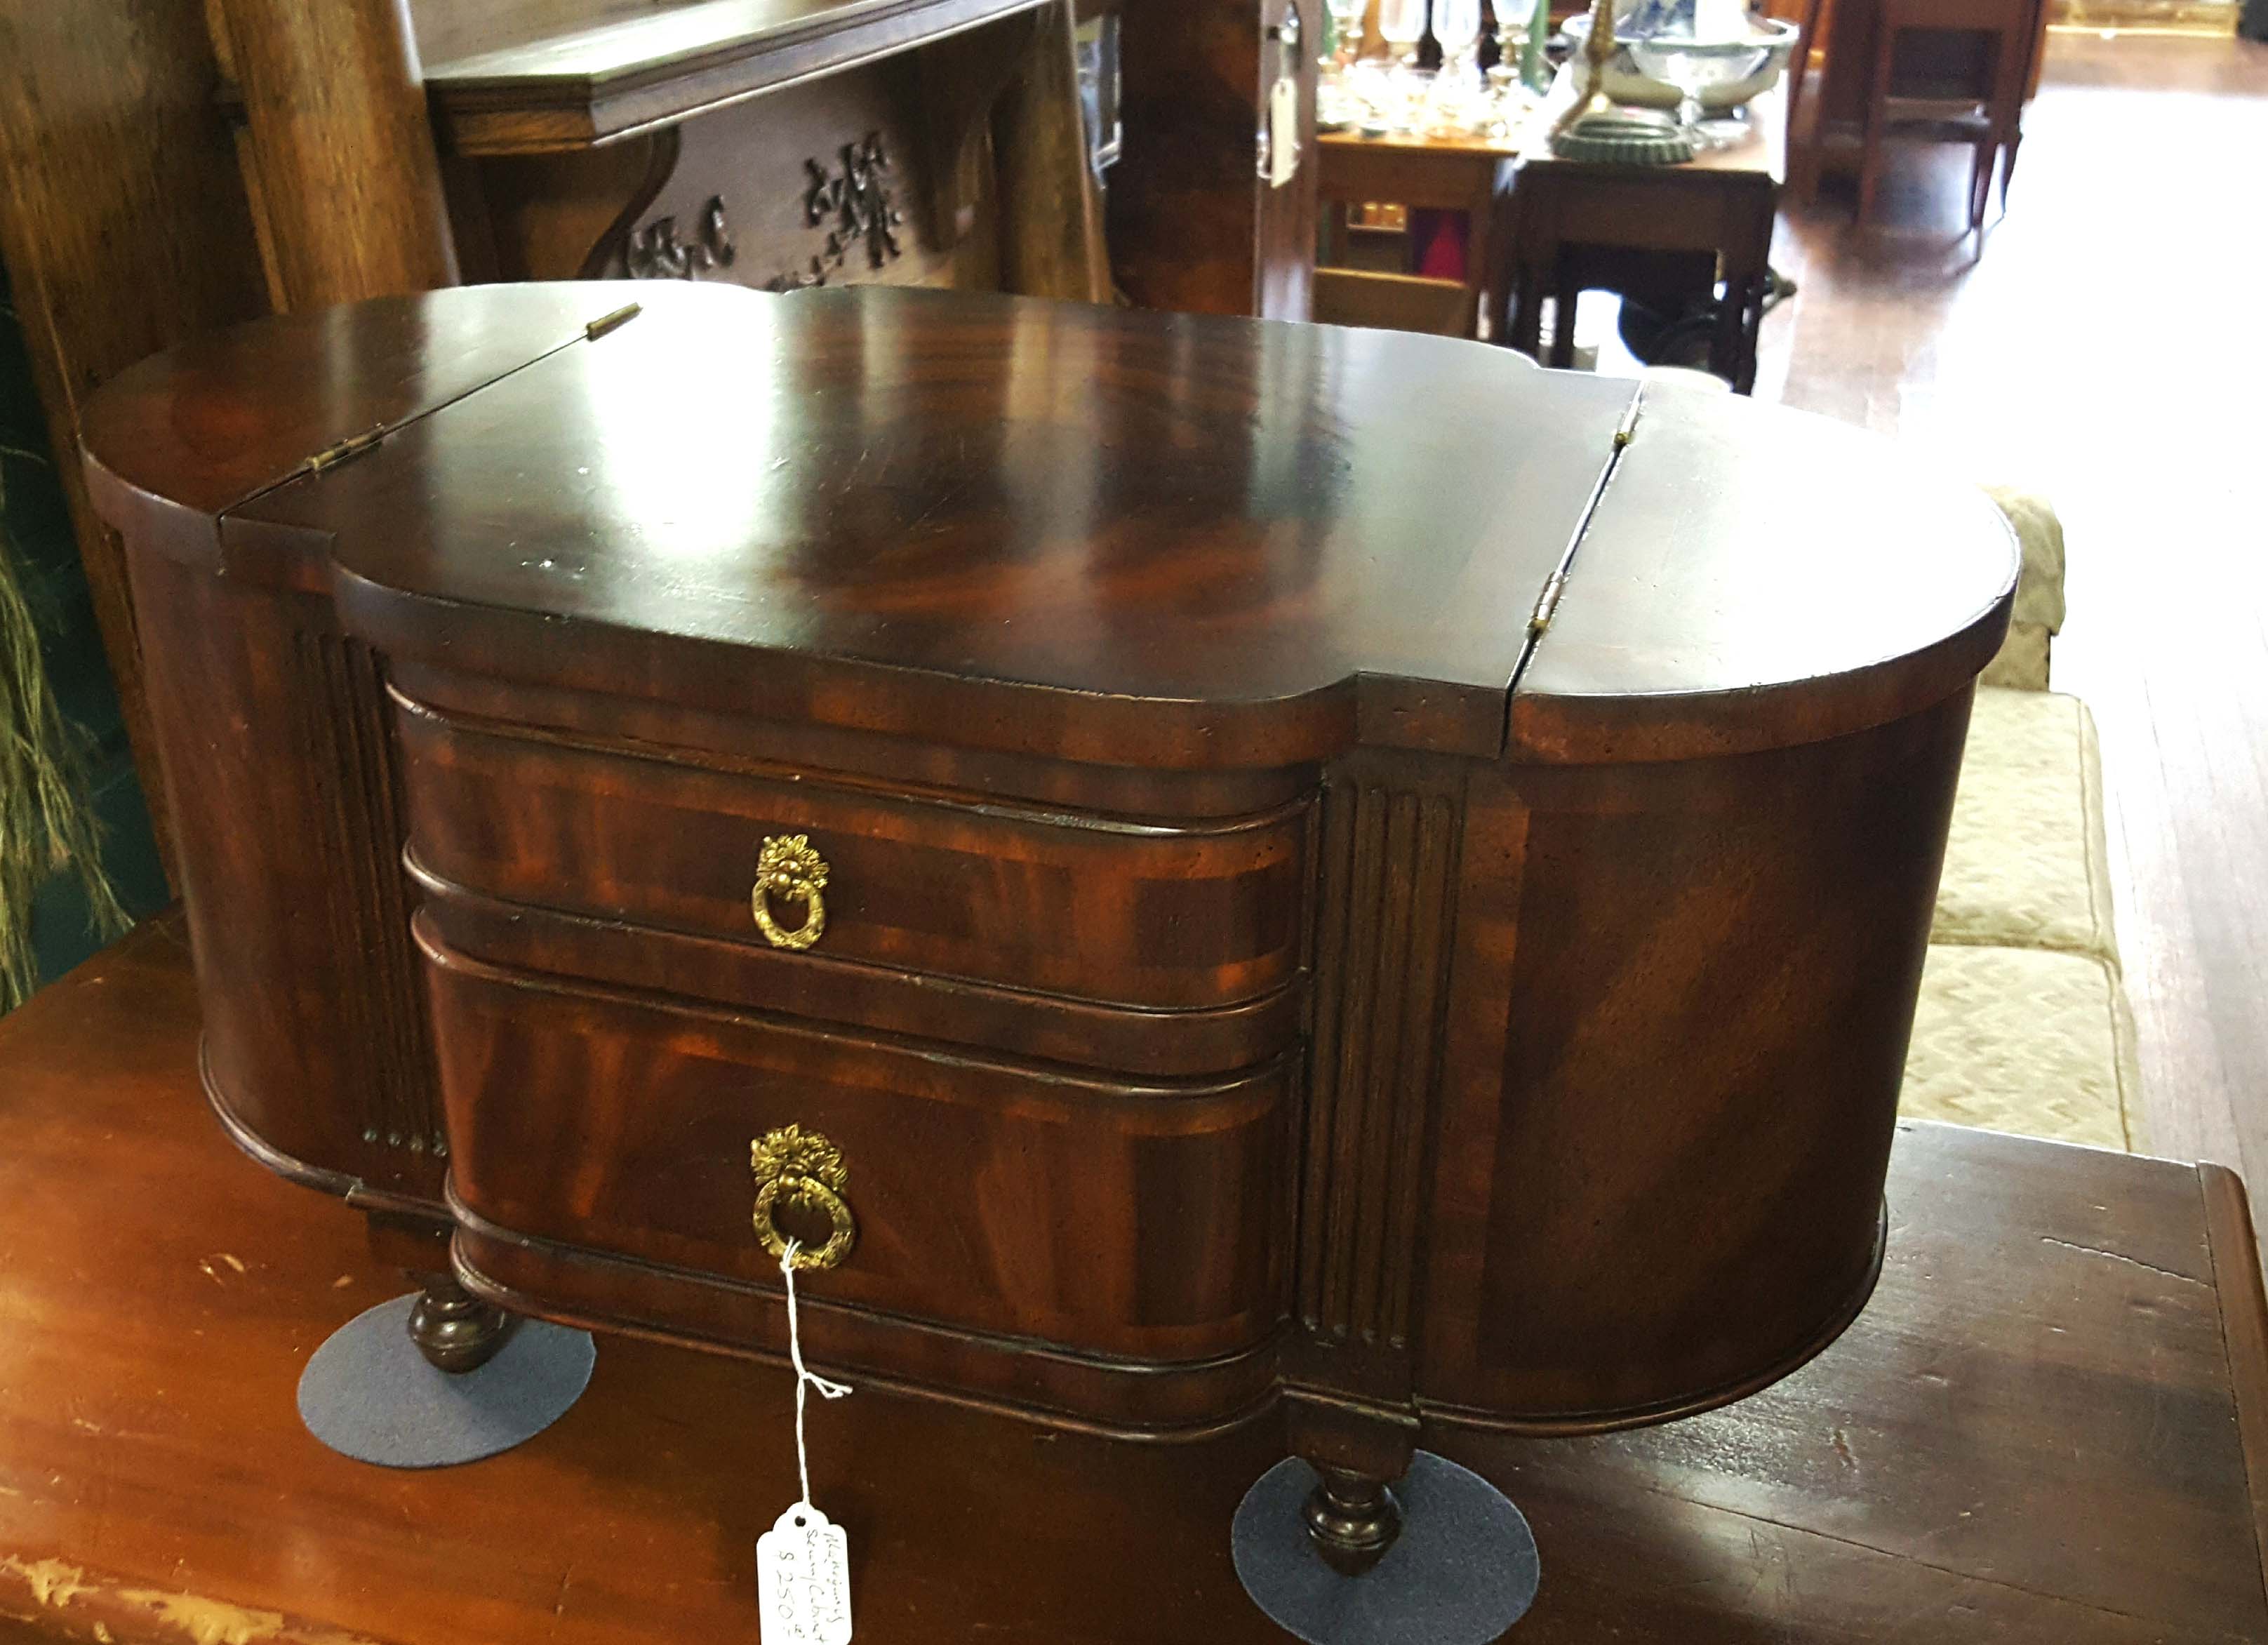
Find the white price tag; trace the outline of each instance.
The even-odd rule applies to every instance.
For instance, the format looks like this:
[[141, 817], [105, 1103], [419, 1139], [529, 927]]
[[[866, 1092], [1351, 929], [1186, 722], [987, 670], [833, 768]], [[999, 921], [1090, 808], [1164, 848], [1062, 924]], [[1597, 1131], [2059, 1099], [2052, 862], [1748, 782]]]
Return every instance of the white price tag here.
[[1273, 188], [1287, 186], [1298, 173], [1301, 156], [1299, 85], [1293, 80], [1285, 77], [1276, 81], [1269, 99], [1270, 149], [1268, 181]]
[[757, 1541], [757, 1573], [762, 1645], [848, 1645], [852, 1637], [846, 1533], [807, 1503], [797, 1503], [785, 1511]]

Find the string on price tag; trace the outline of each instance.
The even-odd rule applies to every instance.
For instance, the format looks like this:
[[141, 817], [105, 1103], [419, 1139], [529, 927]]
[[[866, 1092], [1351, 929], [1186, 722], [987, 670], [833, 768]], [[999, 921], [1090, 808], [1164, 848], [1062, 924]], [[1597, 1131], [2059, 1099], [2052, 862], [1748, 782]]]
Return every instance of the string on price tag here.
[[806, 1427], [806, 1392], [814, 1389], [828, 1401], [847, 1397], [853, 1390], [808, 1371], [801, 1354], [794, 1263], [800, 1243], [790, 1239], [780, 1260], [784, 1283], [791, 1361], [796, 1375], [795, 1438], [801, 1497], [757, 1541], [757, 1566], [762, 1645], [849, 1645], [852, 1636], [846, 1534], [812, 1503]]

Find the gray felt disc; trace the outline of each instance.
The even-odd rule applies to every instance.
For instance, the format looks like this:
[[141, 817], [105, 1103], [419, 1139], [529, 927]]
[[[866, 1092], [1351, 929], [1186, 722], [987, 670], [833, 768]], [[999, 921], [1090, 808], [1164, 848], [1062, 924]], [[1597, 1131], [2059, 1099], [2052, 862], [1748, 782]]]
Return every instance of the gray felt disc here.
[[585, 1331], [522, 1319], [493, 1359], [475, 1370], [453, 1376], [430, 1365], [406, 1332], [414, 1295], [374, 1306], [334, 1332], [313, 1354], [298, 1383], [298, 1405], [306, 1427], [324, 1444], [356, 1460], [399, 1469], [456, 1465], [498, 1454], [540, 1433], [573, 1405], [589, 1381], [595, 1358], [593, 1339]]
[[1313, 1467], [1296, 1458], [1278, 1464], [1253, 1486], [1239, 1507], [1233, 1526], [1233, 1565], [1247, 1592], [1274, 1621], [1308, 1645], [1483, 1645], [1498, 1639], [1526, 1612], [1538, 1591], [1539, 1560], [1535, 1538], [1519, 1509], [1482, 1477], [1437, 1456], [1419, 1450], [1396, 1490], [1404, 1515], [1400, 1537], [1373, 1569], [1358, 1578], [1340, 1575], [1312, 1547], [1300, 1511], [1318, 1478]]

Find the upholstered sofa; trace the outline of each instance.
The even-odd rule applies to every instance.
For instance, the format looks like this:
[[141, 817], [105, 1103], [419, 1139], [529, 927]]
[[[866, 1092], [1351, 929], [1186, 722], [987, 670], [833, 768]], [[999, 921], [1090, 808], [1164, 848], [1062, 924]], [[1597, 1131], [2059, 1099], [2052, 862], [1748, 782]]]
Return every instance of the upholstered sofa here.
[[2064, 618], [2062, 534], [2052, 511], [2034, 497], [1995, 491], [2024, 544], [2024, 572], [2009, 642], [1984, 675], [1977, 695], [1911, 1046], [1902, 1110], [1905, 1114], [2132, 1152], [2145, 1149], [2133, 1031], [2113, 928], [2100, 760], [2092, 719], [2079, 699], [2048, 690], [2051, 642]]

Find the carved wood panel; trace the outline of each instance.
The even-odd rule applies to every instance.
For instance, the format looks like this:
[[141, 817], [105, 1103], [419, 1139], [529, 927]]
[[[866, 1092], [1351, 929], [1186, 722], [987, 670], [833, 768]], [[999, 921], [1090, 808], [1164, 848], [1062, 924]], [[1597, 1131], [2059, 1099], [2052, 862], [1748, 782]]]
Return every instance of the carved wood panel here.
[[991, 192], [984, 188], [957, 245], [945, 244], [932, 218], [933, 158], [912, 66], [900, 62], [841, 74], [689, 120], [630, 143], [562, 154], [491, 159], [477, 162], [478, 196], [495, 248], [495, 278], [666, 277], [722, 280], [775, 291], [825, 283], [989, 286], [996, 218]]
[[300, 630], [294, 635], [293, 668], [299, 677], [291, 696], [313, 785], [306, 834], [320, 859], [341, 867], [325, 881], [322, 911], [335, 952], [364, 957], [357, 982], [337, 1003], [352, 1049], [340, 1064], [352, 1083], [364, 1143], [413, 1154], [446, 1155], [447, 1143], [432, 1087], [423, 996], [409, 936], [409, 898], [399, 865], [403, 837], [398, 775], [387, 722], [379, 664], [365, 645], [333, 634]]
[[1407, 764], [1336, 771], [1326, 787], [1322, 832], [1322, 893], [1316, 924], [1314, 1005], [1301, 1205], [1297, 1318], [1310, 1350], [1349, 1356], [1384, 1376], [1366, 1377], [1384, 1398], [1405, 1393], [1422, 1213], [1454, 921], [1462, 780], [1454, 770], [1437, 774]]

